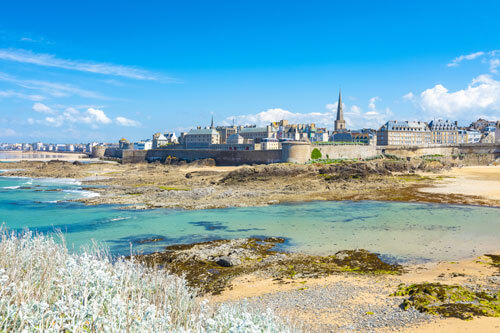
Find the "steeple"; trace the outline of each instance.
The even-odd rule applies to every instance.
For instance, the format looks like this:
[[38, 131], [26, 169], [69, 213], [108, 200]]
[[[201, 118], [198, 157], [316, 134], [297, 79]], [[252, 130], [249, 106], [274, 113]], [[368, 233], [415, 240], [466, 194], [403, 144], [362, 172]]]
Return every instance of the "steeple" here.
[[209, 128], [213, 129], [214, 127], [214, 122], [213, 115], [212, 113], [211, 123], [211, 127]]
[[341, 131], [345, 130], [345, 122], [343, 116], [343, 110], [342, 101], [341, 90], [339, 90], [339, 97], [337, 111], [337, 117], [335, 121], [335, 131]]
[[341, 89], [339, 92], [338, 106], [337, 109], [337, 119], [335, 120], [343, 120], [343, 113], [342, 102]]

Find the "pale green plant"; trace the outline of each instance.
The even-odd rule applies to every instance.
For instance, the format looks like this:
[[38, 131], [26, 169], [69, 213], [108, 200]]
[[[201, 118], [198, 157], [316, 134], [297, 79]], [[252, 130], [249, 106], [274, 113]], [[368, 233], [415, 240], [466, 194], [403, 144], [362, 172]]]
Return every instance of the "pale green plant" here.
[[0, 332], [209, 332], [289, 332], [293, 330], [269, 310], [257, 312], [232, 305], [213, 306], [196, 297], [196, 291], [188, 287], [184, 279], [160, 270], [146, 267], [134, 261], [121, 258], [112, 260], [108, 253], [96, 245], [88, 247], [78, 254], [70, 253], [63, 243], [59, 244], [51, 237], [26, 231], [20, 234], [10, 233], [0, 227]]

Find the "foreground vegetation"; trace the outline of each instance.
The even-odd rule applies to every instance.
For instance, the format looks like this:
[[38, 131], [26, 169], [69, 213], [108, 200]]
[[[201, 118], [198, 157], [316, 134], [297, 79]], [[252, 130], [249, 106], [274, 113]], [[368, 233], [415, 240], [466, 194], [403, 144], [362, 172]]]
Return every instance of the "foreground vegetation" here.
[[185, 280], [160, 270], [148, 268], [132, 260], [119, 259], [112, 261], [105, 251], [96, 246], [87, 249], [78, 254], [69, 253], [64, 245], [57, 244], [51, 237], [35, 235], [28, 231], [20, 235], [0, 229], [0, 332], [22, 331], [115, 332], [212, 332], [288, 332], [292, 330], [270, 311], [252, 312], [243, 307], [225, 305], [214, 307], [196, 297], [196, 290], [187, 286]]

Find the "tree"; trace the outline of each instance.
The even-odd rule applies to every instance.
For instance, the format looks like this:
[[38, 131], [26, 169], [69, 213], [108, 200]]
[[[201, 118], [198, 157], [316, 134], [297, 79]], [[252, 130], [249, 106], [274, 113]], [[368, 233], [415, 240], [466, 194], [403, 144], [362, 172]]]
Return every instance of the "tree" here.
[[322, 153], [316, 148], [315, 147], [311, 153], [311, 159], [315, 160], [317, 159], [321, 159], [322, 157]]

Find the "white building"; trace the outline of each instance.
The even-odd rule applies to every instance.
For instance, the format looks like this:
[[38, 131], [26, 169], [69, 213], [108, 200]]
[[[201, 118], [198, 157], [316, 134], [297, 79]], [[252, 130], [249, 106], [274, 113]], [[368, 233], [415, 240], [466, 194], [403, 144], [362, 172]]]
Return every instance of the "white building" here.
[[134, 149], [137, 150], [148, 150], [152, 149], [153, 141], [148, 139], [149, 140], [145, 140], [137, 142], [134, 143]]
[[275, 150], [280, 149], [280, 144], [278, 139], [274, 138], [264, 138], [263, 140], [262, 138], [261, 146], [262, 150]]

